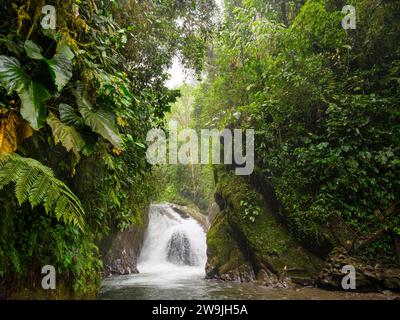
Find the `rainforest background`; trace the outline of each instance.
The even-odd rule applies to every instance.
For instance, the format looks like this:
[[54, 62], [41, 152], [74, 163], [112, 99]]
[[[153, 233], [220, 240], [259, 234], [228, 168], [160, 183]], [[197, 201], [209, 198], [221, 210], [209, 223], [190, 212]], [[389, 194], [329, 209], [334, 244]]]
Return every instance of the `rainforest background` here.
[[[213, 1], [170, 0], [120, 1], [71, 0], [61, 1], [0, 1], [0, 273], [0, 298], [51, 295], [58, 297], [95, 297], [101, 284], [104, 252], [116, 233], [145, 223], [148, 205], [152, 202], [167, 201], [192, 206], [209, 215], [216, 202], [220, 208], [208, 234], [209, 259], [208, 276], [214, 277], [237, 269], [243, 281], [243, 273], [258, 273], [268, 261], [268, 268], [278, 274], [287, 273], [286, 263], [270, 264], [272, 256], [298, 256], [286, 250], [298, 242], [317, 257], [315, 268], [339, 253], [376, 268], [369, 271], [380, 286], [400, 288], [399, 272], [387, 283], [383, 274], [373, 273], [383, 269], [398, 270], [400, 256], [399, 181], [400, 165], [400, 2], [393, 0], [226, 0], [222, 12]], [[255, 128], [255, 146], [256, 170], [250, 177], [234, 177], [234, 166], [179, 166], [151, 167], [146, 161], [146, 133], [153, 127], [164, 128], [171, 117], [177, 120], [180, 127], [205, 128]], [[173, 91], [165, 86], [172, 60], [178, 54], [184, 67], [194, 69], [198, 82]], [[58, 286], [55, 292], [43, 292], [40, 287], [41, 267], [47, 264], [56, 266]], [[357, 28], [346, 30], [341, 27], [343, 5], [356, 6]], [[45, 4], [56, 7], [56, 30], [44, 29], [41, 24]], [[283, 237], [273, 221], [271, 217], [287, 230]], [[252, 253], [243, 257], [243, 240]], [[225, 233], [240, 235], [230, 242]], [[303, 267], [304, 261], [296, 260], [295, 264]], [[322, 284], [326, 274], [318, 276]]]

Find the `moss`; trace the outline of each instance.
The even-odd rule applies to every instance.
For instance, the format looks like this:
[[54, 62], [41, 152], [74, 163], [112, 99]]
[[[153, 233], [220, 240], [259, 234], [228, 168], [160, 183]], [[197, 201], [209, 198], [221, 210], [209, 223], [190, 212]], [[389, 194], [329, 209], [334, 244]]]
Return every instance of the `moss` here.
[[[219, 180], [216, 191], [216, 198], [223, 210], [220, 214], [219, 221], [215, 222], [210, 231], [208, 244], [213, 247], [217, 245], [229, 251], [232, 244], [226, 243], [242, 241], [236, 247], [246, 248], [250, 251], [246, 259], [253, 263], [255, 268], [263, 268], [266, 266], [278, 275], [289, 275], [302, 278], [316, 278], [320, 267], [320, 262], [296, 243], [284, 225], [280, 224], [276, 216], [272, 213], [264, 199], [247, 183], [243, 177], [231, 175], [225, 173], [219, 175]], [[226, 228], [224, 229], [217, 225], [222, 221], [226, 221], [230, 228], [236, 231], [238, 235], [236, 239], [228, 238]], [[251, 203], [251, 211], [259, 214], [254, 215], [254, 222], [245, 212], [245, 203]], [[231, 258], [226, 256], [227, 254], [224, 249], [218, 249], [219, 259], [227, 261], [228, 266]], [[219, 232], [218, 237], [215, 233]]]
[[40, 287], [19, 287], [15, 288], [7, 295], [7, 299], [16, 300], [66, 300], [89, 299], [96, 299], [101, 286], [101, 276], [99, 275], [95, 281], [86, 289], [84, 293], [76, 293], [71, 290], [71, 285], [64, 281], [58, 281], [56, 285], [56, 289], [52, 290], [45, 290]]
[[216, 218], [208, 233], [207, 240], [207, 252], [209, 259], [207, 269], [207, 276], [210, 277], [219, 276], [233, 271], [238, 273], [239, 277], [241, 273], [245, 273], [249, 270], [249, 266], [246, 260], [238, 246], [233, 236], [225, 215], [222, 211]]

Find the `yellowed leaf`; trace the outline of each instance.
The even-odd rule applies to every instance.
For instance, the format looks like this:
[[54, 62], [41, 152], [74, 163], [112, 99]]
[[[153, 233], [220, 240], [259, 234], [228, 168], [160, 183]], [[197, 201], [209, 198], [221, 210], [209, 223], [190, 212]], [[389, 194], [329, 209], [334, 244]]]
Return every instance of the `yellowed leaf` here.
[[127, 121], [120, 117], [117, 117], [117, 124], [122, 127], [126, 127], [128, 123], [127, 122]]
[[20, 115], [13, 111], [11, 111], [5, 114], [0, 114], [0, 152], [4, 152], [11, 153], [15, 152], [20, 144], [26, 139], [33, 135], [34, 131], [26, 121], [22, 119]]

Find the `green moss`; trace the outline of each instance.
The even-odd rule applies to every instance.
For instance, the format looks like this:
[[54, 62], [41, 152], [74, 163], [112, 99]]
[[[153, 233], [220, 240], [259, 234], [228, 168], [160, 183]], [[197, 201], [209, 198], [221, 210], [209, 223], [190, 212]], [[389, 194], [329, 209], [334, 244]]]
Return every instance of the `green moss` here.
[[44, 290], [39, 287], [29, 287], [31, 288], [21, 287], [16, 289], [9, 295], [8, 299], [19, 300], [65, 300], [88, 299], [96, 299], [96, 298], [101, 286], [101, 276], [99, 276], [98, 281], [93, 282], [90, 287], [83, 293], [77, 293], [72, 291], [70, 284], [63, 281], [61, 281], [56, 285], [56, 289], [52, 290]]
[[[220, 214], [220, 219], [225, 219], [231, 228], [236, 230], [243, 242], [240, 246], [248, 248], [255, 264], [262, 266], [267, 266], [278, 274], [299, 275], [302, 277], [315, 277], [319, 269], [319, 261], [299, 246], [292, 238], [288, 230], [282, 225], [278, 221], [269, 208], [261, 196], [247, 183], [243, 177], [235, 176], [224, 173], [219, 176], [219, 182], [216, 189], [217, 197], [221, 199], [223, 210]], [[218, 245], [223, 247], [233, 240], [223, 236], [228, 233], [221, 228], [214, 225], [209, 236], [209, 243]], [[251, 203], [251, 210], [257, 213], [254, 217], [254, 221], [248, 218], [244, 204]], [[231, 257], [223, 256], [225, 250], [219, 249], [220, 259], [226, 259]], [[215, 235], [216, 231], [220, 233], [218, 236]]]
[[208, 276], [212, 277], [217, 274], [219, 275], [227, 273], [231, 271], [244, 271], [249, 268], [246, 260], [232, 235], [232, 231], [228, 223], [224, 212], [221, 212], [216, 218], [207, 235], [207, 247], [209, 259], [208, 265], [212, 267], [207, 270]]

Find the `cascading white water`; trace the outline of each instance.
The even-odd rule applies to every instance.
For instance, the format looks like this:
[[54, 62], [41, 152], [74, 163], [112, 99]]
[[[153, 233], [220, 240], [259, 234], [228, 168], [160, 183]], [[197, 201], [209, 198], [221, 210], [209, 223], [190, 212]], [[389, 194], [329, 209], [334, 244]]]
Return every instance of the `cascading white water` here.
[[141, 274], [158, 274], [158, 277], [171, 279], [197, 275], [204, 276], [206, 260], [206, 235], [203, 229], [196, 220], [190, 217], [185, 218], [176, 212], [168, 204], [151, 205], [149, 215], [149, 222], [140, 256], [138, 259], [138, 269]]

